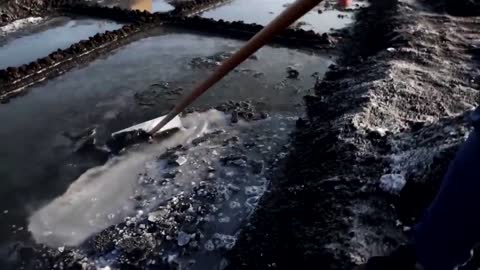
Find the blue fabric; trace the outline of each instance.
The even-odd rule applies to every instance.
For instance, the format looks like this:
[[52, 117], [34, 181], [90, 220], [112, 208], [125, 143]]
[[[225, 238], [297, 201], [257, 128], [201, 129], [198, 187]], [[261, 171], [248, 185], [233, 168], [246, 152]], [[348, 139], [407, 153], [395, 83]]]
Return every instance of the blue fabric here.
[[414, 243], [417, 260], [423, 265], [426, 270], [452, 270], [456, 266], [465, 262], [470, 256], [470, 251], [480, 240], [480, 109], [476, 109], [471, 118], [475, 129], [461, 148], [452, 162], [444, 178], [438, 194], [415, 229], [414, 234]]

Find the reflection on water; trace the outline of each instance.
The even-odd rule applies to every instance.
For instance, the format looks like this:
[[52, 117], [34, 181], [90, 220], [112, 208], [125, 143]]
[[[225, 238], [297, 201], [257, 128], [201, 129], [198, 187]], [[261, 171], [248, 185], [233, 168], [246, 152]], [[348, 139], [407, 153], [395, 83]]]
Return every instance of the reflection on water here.
[[[229, 21], [243, 21], [247, 23], [255, 23], [265, 25], [271, 21], [287, 7], [295, 1], [293, 0], [234, 0], [233, 2], [205, 12], [202, 16], [206, 18], [221, 19]], [[353, 22], [352, 13], [344, 11], [336, 7], [336, 1], [324, 1], [297, 21], [296, 26], [305, 30], [312, 30], [319, 33], [329, 32], [332, 29], [340, 29], [345, 27], [349, 24]], [[351, 7], [363, 6], [367, 3], [354, 0]]]
[[99, 32], [103, 32], [107, 30], [112, 30], [120, 28], [120, 24], [111, 21], [88, 19], [73, 20], [61, 17], [63, 18], [55, 18], [33, 29], [33, 33], [23, 33], [23, 36], [17, 37], [12, 37], [12, 40], [7, 40], [3, 46], [0, 45], [0, 69], [6, 68], [10, 66], [19, 66], [23, 64], [27, 64], [41, 57], [46, 56], [59, 48], [64, 49], [76, 42], [94, 35]]
[[173, 6], [169, 4], [164, 0], [122, 0], [115, 5], [117, 5], [123, 8], [128, 9], [144, 11], [147, 11], [152, 13], [155, 12], [167, 12], [173, 10], [174, 8]]

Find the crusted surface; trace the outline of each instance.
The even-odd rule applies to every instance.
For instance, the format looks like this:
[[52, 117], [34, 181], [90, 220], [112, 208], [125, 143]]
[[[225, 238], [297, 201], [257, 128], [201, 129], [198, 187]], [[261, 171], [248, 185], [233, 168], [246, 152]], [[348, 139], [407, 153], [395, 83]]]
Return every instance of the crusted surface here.
[[[469, 129], [463, 120], [463, 115], [476, 106], [478, 101], [478, 63], [473, 48], [478, 45], [478, 18], [457, 18], [437, 13], [419, 2], [373, 1], [370, 8], [361, 12], [351, 40], [347, 45], [342, 64], [333, 68], [316, 87], [316, 96], [306, 97], [308, 117], [297, 122], [298, 130], [295, 135], [295, 146], [291, 153], [285, 174], [272, 183], [272, 193], [265, 198], [252, 223], [244, 232], [231, 256], [231, 269], [252, 269], [285, 268], [291, 265], [314, 265], [322, 269], [347, 269], [373, 255], [384, 254], [407, 239], [403, 232], [409, 229], [399, 219], [406, 222], [414, 220], [433, 198], [443, 173], [458, 147], [464, 141]], [[406, 187], [399, 193], [406, 180]]]

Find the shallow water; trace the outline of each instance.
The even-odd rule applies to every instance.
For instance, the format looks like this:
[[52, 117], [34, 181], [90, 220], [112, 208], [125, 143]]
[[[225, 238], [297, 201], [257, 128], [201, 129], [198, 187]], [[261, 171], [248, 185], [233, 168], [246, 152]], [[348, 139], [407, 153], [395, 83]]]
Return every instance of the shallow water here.
[[[231, 2], [203, 13], [202, 17], [217, 19], [221, 19], [229, 21], [243, 21], [247, 23], [255, 23], [265, 25], [268, 23], [284, 10], [288, 5], [294, 2], [293, 0], [234, 0]], [[302, 29], [307, 30], [312, 30], [319, 33], [329, 32], [332, 29], [340, 29], [345, 27], [349, 24], [353, 22], [353, 13], [337, 10], [334, 6], [331, 1], [325, 1], [313, 10], [297, 21], [295, 24]], [[364, 5], [363, 2], [353, 1], [352, 9], [359, 5]]]
[[[80, 189], [79, 194], [93, 192], [102, 185], [69, 185], [89, 168], [102, 164], [106, 156], [89, 153], [84, 154], [74, 153], [75, 144], [61, 134], [66, 131], [79, 131], [94, 125], [98, 126], [97, 137], [100, 142], [112, 132], [166, 113], [180, 96], [190, 89], [194, 83], [208, 74], [217, 63], [219, 53], [231, 52], [243, 44], [235, 40], [186, 34], [166, 34], [147, 38], [124, 47], [105, 57], [31, 89], [27, 95], [0, 106], [0, 120], [2, 124], [0, 131], [0, 204], [3, 208], [0, 212], [0, 246], [7, 245], [0, 252], [8, 252], [12, 240], [17, 239], [23, 241], [29, 238], [27, 218], [45, 206], [61, 202], [66, 191]], [[218, 105], [229, 100], [241, 100], [250, 99], [259, 103], [258, 107], [273, 114], [294, 114], [302, 109], [298, 106], [315, 81], [314, 75], [320, 78], [332, 62], [329, 58], [300, 51], [282, 48], [266, 47], [258, 52], [255, 59], [250, 59], [197, 102], [195, 106], [205, 108]], [[294, 66], [300, 73], [300, 80], [286, 79], [287, 66]], [[124, 200], [131, 193], [127, 185], [116, 187]], [[87, 235], [117, 220], [113, 219], [92, 230], [80, 229]], [[57, 244], [62, 243], [78, 244], [81, 238], [70, 241], [58, 240]], [[90, 213], [70, 204], [77, 213]], [[116, 218], [128, 215], [132, 208], [128, 208]], [[78, 219], [70, 220], [90, 220], [85, 216], [76, 215]], [[107, 207], [104, 214], [119, 205], [113, 204], [112, 208]], [[281, 132], [287, 134], [289, 129], [282, 127]], [[128, 178], [135, 183], [139, 178]], [[57, 232], [63, 234], [59, 226]]]
[[72, 19], [65, 17], [60, 17], [47, 20], [39, 24], [24, 28], [19, 32], [8, 34], [0, 39], [0, 69], [12, 66], [19, 66], [23, 64], [27, 64], [39, 58], [44, 57], [54, 51], [67, 48], [72, 44], [104, 31], [117, 29], [122, 26], [115, 22], [105, 20], [89, 19]]

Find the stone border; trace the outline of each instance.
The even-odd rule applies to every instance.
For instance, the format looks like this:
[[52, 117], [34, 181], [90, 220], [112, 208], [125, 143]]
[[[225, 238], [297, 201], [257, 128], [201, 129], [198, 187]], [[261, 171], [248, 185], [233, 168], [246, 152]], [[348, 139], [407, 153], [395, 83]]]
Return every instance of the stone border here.
[[[236, 38], [247, 39], [252, 37], [264, 27], [258, 24], [250, 24], [239, 21], [230, 22], [222, 20], [216, 20], [207, 18], [203, 18], [198, 16], [192, 17], [183, 17], [167, 22], [174, 26], [178, 26], [197, 31], [205, 32], [224, 35]], [[316, 49], [328, 49], [333, 47], [334, 41], [331, 35], [326, 33], [322, 34], [318, 34], [310, 30], [308, 31], [300, 29], [286, 29], [272, 41], [272, 42], [289, 45], [293, 45]]]

